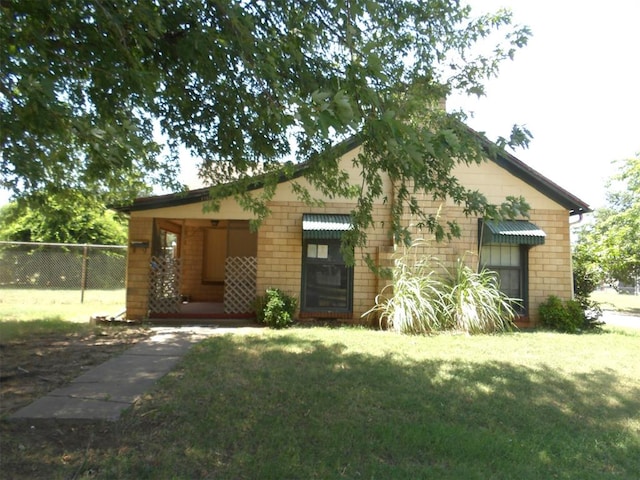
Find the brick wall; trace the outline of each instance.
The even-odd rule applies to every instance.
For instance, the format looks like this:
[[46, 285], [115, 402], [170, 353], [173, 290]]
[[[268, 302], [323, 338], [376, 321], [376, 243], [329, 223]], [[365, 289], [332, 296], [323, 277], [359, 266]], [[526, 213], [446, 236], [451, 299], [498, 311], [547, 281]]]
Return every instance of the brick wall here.
[[126, 284], [126, 300], [127, 318], [131, 320], [141, 320], [147, 317], [148, 309], [149, 275], [149, 268], [151, 257], [151, 239], [153, 224], [153, 218], [140, 218], [132, 217], [129, 221], [129, 237], [130, 245], [132, 241], [141, 240], [149, 243], [149, 248], [133, 248], [129, 246], [128, 253]]
[[[312, 208], [300, 202], [283, 201], [270, 203], [272, 213], [264, 222], [258, 232], [257, 249], [257, 294], [261, 296], [268, 287], [277, 287], [300, 299], [302, 266], [302, 214], [309, 213], [345, 214], [353, 209], [350, 203], [334, 203]], [[535, 208], [530, 211], [530, 220], [547, 233], [545, 244], [533, 247], [529, 252], [529, 306], [531, 325], [538, 321], [538, 305], [552, 294], [564, 299], [572, 297], [571, 260], [568, 211], [561, 209]], [[353, 314], [352, 321], [360, 321], [360, 315], [372, 307], [376, 296], [387, 282], [369, 270], [363, 258], [367, 253], [384, 266], [391, 266], [394, 250], [392, 241], [387, 230], [390, 224], [390, 212], [387, 206], [379, 205], [374, 214], [376, 227], [367, 232], [367, 247], [355, 251]], [[422, 252], [433, 256], [447, 266], [452, 266], [458, 258], [464, 257], [469, 265], [475, 266], [477, 261], [478, 237], [477, 218], [467, 218], [459, 207], [443, 205], [425, 199], [422, 204], [432, 212], [438, 213], [441, 223], [457, 219], [462, 231], [462, 238], [437, 243], [428, 233], [414, 225], [411, 229], [414, 238], [425, 238], [427, 245]], [[185, 226], [181, 238], [181, 256], [183, 264], [183, 282], [181, 293], [191, 296], [193, 300], [222, 301], [223, 285], [202, 284], [203, 228]], [[129, 249], [127, 289], [127, 318], [132, 319], [145, 319], [148, 309], [148, 280], [151, 249]], [[153, 218], [133, 216], [129, 224], [129, 239], [151, 241]], [[408, 215], [403, 220], [407, 225], [416, 224], [415, 220]]]
[[561, 210], [531, 210], [531, 221], [541, 228], [547, 234], [544, 245], [537, 246], [529, 250], [529, 286], [530, 320], [535, 324], [538, 320], [538, 306], [547, 299], [548, 295], [555, 295], [563, 299], [571, 299], [573, 290], [569, 219], [568, 212]]
[[[522, 326], [534, 326], [538, 321], [538, 307], [552, 294], [564, 299], [572, 299], [572, 272], [569, 219], [567, 210], [559, 209], [532, 209], [528, 220], [540, 227], [546, 234], [545, 243], [529, 249], [529, 321], [522, 322]], [[465, 217], [462, 208], [432, 204], [426, 207], [439, 212], [441, 222], [456, 220], [461, 227], [462, 236], [449, 242], [436, 243], [434, 239], [416, 227], [412, 228], [414, 238], [427, 237], [427, 247], [423, 249], [424, 253], [436, 257], [447, 266], [452, 266], [457, 259], [464, 257], [467, 264], [473, 268], [477, 266], [478, 238], [478, 219], [474, 217]], [[411, 218], [407, 216], [404, 220], [411, 225]]]
[[[261, 296], [268, 287], [277, 287], [299, 299], [301, 291], [302, 259], [302, 217], [304, 213], [348, 214], [354, 206], [348, 203], [334, 203], [320, 208], [316, 207], [312, 208], [300, 202], [270, 202], [271, 214], [261, 226], [258, 232], [258, 255], [257, 292]], [[389, 210], [381, 206], [374, 216], [377, 227], [367, 232], [367, 247], [355, 251], [353, 314], [352, 320], [358, 321], [362, 313], [372, 307], [380, 286], [378, 278], [367, 266], [364, 260], [365, 254], [370, 254], [374, 259], [378, 257], [379, 248], [388, 249], [391, 243], [388, 233], [383, 226], [389, 226]]]

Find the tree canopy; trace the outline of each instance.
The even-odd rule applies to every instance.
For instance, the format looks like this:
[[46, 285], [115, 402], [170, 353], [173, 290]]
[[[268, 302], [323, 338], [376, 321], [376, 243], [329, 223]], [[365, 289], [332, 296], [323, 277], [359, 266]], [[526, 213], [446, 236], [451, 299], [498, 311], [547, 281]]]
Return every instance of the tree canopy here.
[[[460, 91], [482, 96], [484, 80], [498, 73], [499, 64], [528, 42], [529, 28], [512, 25], [511, 13], [505, 10], [473, 18], [470, 8], [455, 0], [247, 0], [146, 0], [114, 2], [102, 0], [7, 0], [0, 3], [0, 167], [2, 186], [24, 196], [53, 186], [64, 191], [86, 191], [105, 200], [135, 196], [142, 185], [156, 183], [175, 189], [178, 154], [183, 147], [201, 161], [200, 173], [214, 184], [237, 179], [235, 194], [259, 216], [267, 214], [263, 197], [257, 198], [243, 190], [243, 179], [258, 172], [265, 173], [267, 197], [287, 162], [309, 161], [307, 176], [317, 188], [331, 195], [348, 195], [357, 200], [353, 244], [366, 242], [363, 231], [371, 225], [373, 200], [382, 196], [382, 175], [388, 174], [398, 186], [393, 201], [396, 213], [408, 210], [440, 237], [458, 232], [455, 223], [443, 228], [435, 217], [419, 210], [415, 195], [425, 191], [436, 199], [450, 197], [468, 213], [491, 215], [521, 213], [526, 206], [523, 199], [506, 199], [505, 205], [489, 205], [485, 197], [460, 185], [450, 172], [457, 162], [481, 162], [487, 153], [479, 137], [463, 126], [464, 112], [446, 113], [437, 107], [448, 92]], [[329, 146], [356, 133], [362, 138], [363, 152], [355, 161], [363, 181], [353, 186], [337, 165], [337, 152]], [[528, 132], [515, 128], [507, 143], [526, 143]], [[392, 227], [398, 237], [406, 234], [397, 220]]]
[[0, 208], [0, 240], [7, 241], [67, 243], [113, 245], [121, 245], [126, 243], [127, 237], [126, 223], [113, 212], [105, 209], [100, 201], [88, 199], [77, 192], [66, 192], [60, 195], [31, 195], [28, 202], [19, 199]]
[[640, 277], [640, 153], [634, 158], [628, 159], [620, 163], [619, 173], [608, 181], [607, 206], [596, 211], [595, 222], [582, 228], [579, 233], [579, 237], [574, 254], [574, 260], [581, 269], [600, 273], [600, 277], [629, 283], [637, 282]]

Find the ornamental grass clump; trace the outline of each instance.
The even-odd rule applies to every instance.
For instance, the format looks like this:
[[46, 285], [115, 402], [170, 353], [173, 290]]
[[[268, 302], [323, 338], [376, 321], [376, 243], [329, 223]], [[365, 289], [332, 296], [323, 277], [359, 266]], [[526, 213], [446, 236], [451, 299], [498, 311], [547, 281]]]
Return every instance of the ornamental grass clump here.
[[470, 268], [463, 259], [458, 258], [451, 277], [451, 288], [448, 294], [448, 301], [450, 306], [451, 322], [454, 329], [470, 333], [488, 333], [508, 331], [512, 328], [517, 314], [514, 307], [517, 301], [510, 298], [500, 290], [499, 279], [495, 272], [485, 269], [478, 272]]
[[512, 328], [516, 313], [514, 306], [518, 301], [510, 298], [500, 290], [497, 273], [486, 270], [476, 272], [466, 265], [463, 259], [458, 259], [454, 269], [450, 271], [443, 267], [437, 259], [419, 253], [424, 251], [424, 240], [414, 243], [395, 259], [392, 271], [392, 283], [386, 286], [376, 298], [376, 305], [363, 315], [375, 316], [381, 328], [387, 328], [400, 333], [417, 334], [428, 334], [449, 330], [471, 333], [490, 333], [507, 331]]
[[375, 306], [363, 315], [373, 315], [379, 323], [380, 327], [390, 329], [400, 333], [413, 334], [427, 334], [446, 329], [448, 321], [446, 300], [447, 288], [446, 284], [441, 281], [432, 267], [433, 258], [417, 255], [417, 248], [421, 243], [415, 243], [405, 250], [403, 254], [395, 258], [394, 265], [392, 269], [392, 283], [384, 287], [377, 297]]

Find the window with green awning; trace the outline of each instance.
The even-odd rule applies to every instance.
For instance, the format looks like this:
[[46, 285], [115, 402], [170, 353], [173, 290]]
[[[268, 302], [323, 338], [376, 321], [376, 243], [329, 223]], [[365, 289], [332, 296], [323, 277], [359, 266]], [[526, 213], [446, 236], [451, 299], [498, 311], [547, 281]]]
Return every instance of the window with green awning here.
[[303, 214], [302, 226], [303, 232], [303, 239], [340, 239], [343, 233], [352, 228], [351, 216], [347, 214]]
[[546, 233], [536, 225], [528, 221], [514, 220], [506, 220], [504, 221], [487, 221], [483, 222], [482, 243], [485, 244], [540, 245], [545, 243]]

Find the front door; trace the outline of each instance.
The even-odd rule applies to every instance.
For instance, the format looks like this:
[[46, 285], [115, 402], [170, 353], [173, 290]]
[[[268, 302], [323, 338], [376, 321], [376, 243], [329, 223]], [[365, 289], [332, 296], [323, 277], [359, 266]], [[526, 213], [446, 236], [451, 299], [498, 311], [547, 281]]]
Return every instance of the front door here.
[[353, 296], [353, 269], [346, 266], [340, 250], [340, 239], [306, 239], [303, 243], [303, 258], [302, 281], [301, 311], [321, 314], [332, 313], [351, 313]]

